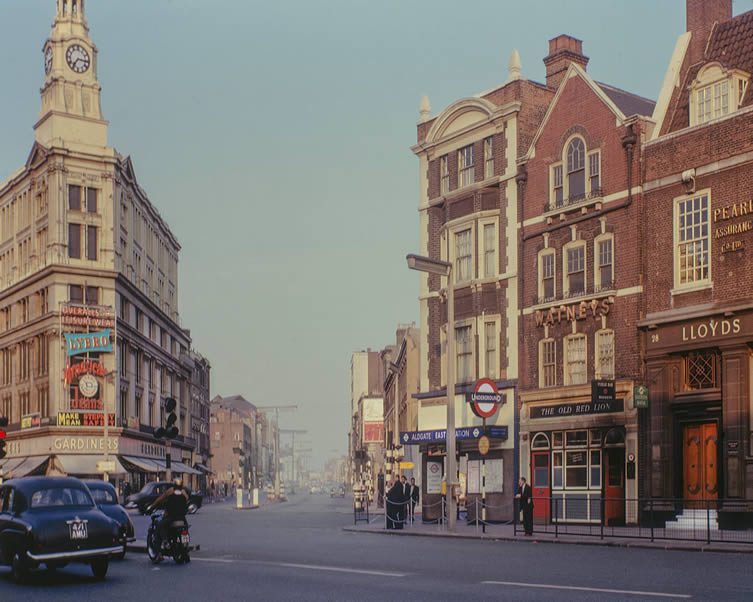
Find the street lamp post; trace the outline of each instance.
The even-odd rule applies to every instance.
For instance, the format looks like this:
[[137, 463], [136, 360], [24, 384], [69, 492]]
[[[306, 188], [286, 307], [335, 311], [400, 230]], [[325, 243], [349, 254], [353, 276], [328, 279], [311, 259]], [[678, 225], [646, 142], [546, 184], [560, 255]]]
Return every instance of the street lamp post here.
[[435, 274], [447, 278], [447, 363], [446, 367], [447, 393], [447, 420], [446, 440], [447, 492], [446, 499], [448, 531], [454, 531], [456, 524], [456, 507], [454, 494], [457, 483], [456, 450], [455, 417], [455, 343], [454, 320], [454, 289], [452, 281], [452, 263], [413, 254], [408, 254], [406, 258], [409, 268], [426, 273]]

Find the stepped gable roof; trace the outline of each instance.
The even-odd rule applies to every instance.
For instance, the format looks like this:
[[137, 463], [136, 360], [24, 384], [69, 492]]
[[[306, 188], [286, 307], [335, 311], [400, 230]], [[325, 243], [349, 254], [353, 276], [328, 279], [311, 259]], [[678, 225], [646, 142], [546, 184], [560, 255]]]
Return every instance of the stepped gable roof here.
[[651, 116], [655, 105], [655, 101], [640, 96], [601, 82], [596, 82], [603, 91], [622, 112], [626, 117], [634, 115]]

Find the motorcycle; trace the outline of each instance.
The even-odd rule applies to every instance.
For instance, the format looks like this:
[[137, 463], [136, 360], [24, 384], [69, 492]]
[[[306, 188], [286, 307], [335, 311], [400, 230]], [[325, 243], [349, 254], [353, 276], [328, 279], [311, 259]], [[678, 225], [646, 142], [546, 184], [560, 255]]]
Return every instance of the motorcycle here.
[[148, 555], [151, 561], [156, 564], [160, 561], [160, 555], [163, 557], [172, 557], [177, 564], [181, 564], [190, 562], [189, 546], [190, 542], [189, 525], [186, 520], [176, 520], [169, 524], [167, 531], [167, 536], [162, 539], [161, 546], [162, 550], [157, 550], [155, 544], [159, 523], [164, 515], [164, 511], [160, 510], [156, 510], [151, 513], [151, 523], [148, 529], [147, 536], [147, 549]]

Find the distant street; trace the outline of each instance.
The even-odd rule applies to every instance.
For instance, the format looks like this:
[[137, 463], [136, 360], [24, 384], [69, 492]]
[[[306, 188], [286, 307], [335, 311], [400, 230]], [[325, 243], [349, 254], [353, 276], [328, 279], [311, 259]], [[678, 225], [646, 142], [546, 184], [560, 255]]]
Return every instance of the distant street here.
[[113, 562], [106, 582], [94, 582], [87, 567], [67, 567], [56, 574], [36, 573], [34, 585], [18, 586], [11, 581], [8, 569], [0, 569], [0, 589], [4, 599], [63, 600], [103, 599], [116, 600], [212, 600], [457, 600], [461, 599], [512, 600], [605, 600], [642, 599], [753, 600], [753, 555], [644, 550], [585, 546], [434, 539], [417, 537], [396, 537], [342, 532], [341, 526], [352, 524], [351, 500], [304, 494], [293, 496], [289, 502], [256, 510], [235, 511], [230, 504], [207, 505], [191, 518], [192, 540], [202, 545], [189, 566], [177, 566], [169, 560], [158, 566], [151, 565], [143, 554], [130, 554], [124, 562]]

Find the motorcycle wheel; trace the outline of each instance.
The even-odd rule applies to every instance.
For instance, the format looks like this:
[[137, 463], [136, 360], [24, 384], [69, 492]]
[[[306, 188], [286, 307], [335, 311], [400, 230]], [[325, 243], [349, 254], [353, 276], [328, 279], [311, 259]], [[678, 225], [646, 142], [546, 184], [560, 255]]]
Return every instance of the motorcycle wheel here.
[[190, 503], [192, 504], [189, 504], [187, 509], [187, 513], [192, 515], [196, 513], [198, 509], [198, 506], [194, 503]]
[[160, 562], [159, 557], [159, 551], [154, 549], [155, 545], [154, 540], [154, 533], [150, 530], [147, 535], [147, 552], [148, 556], [152, 563], [156, 564]]

